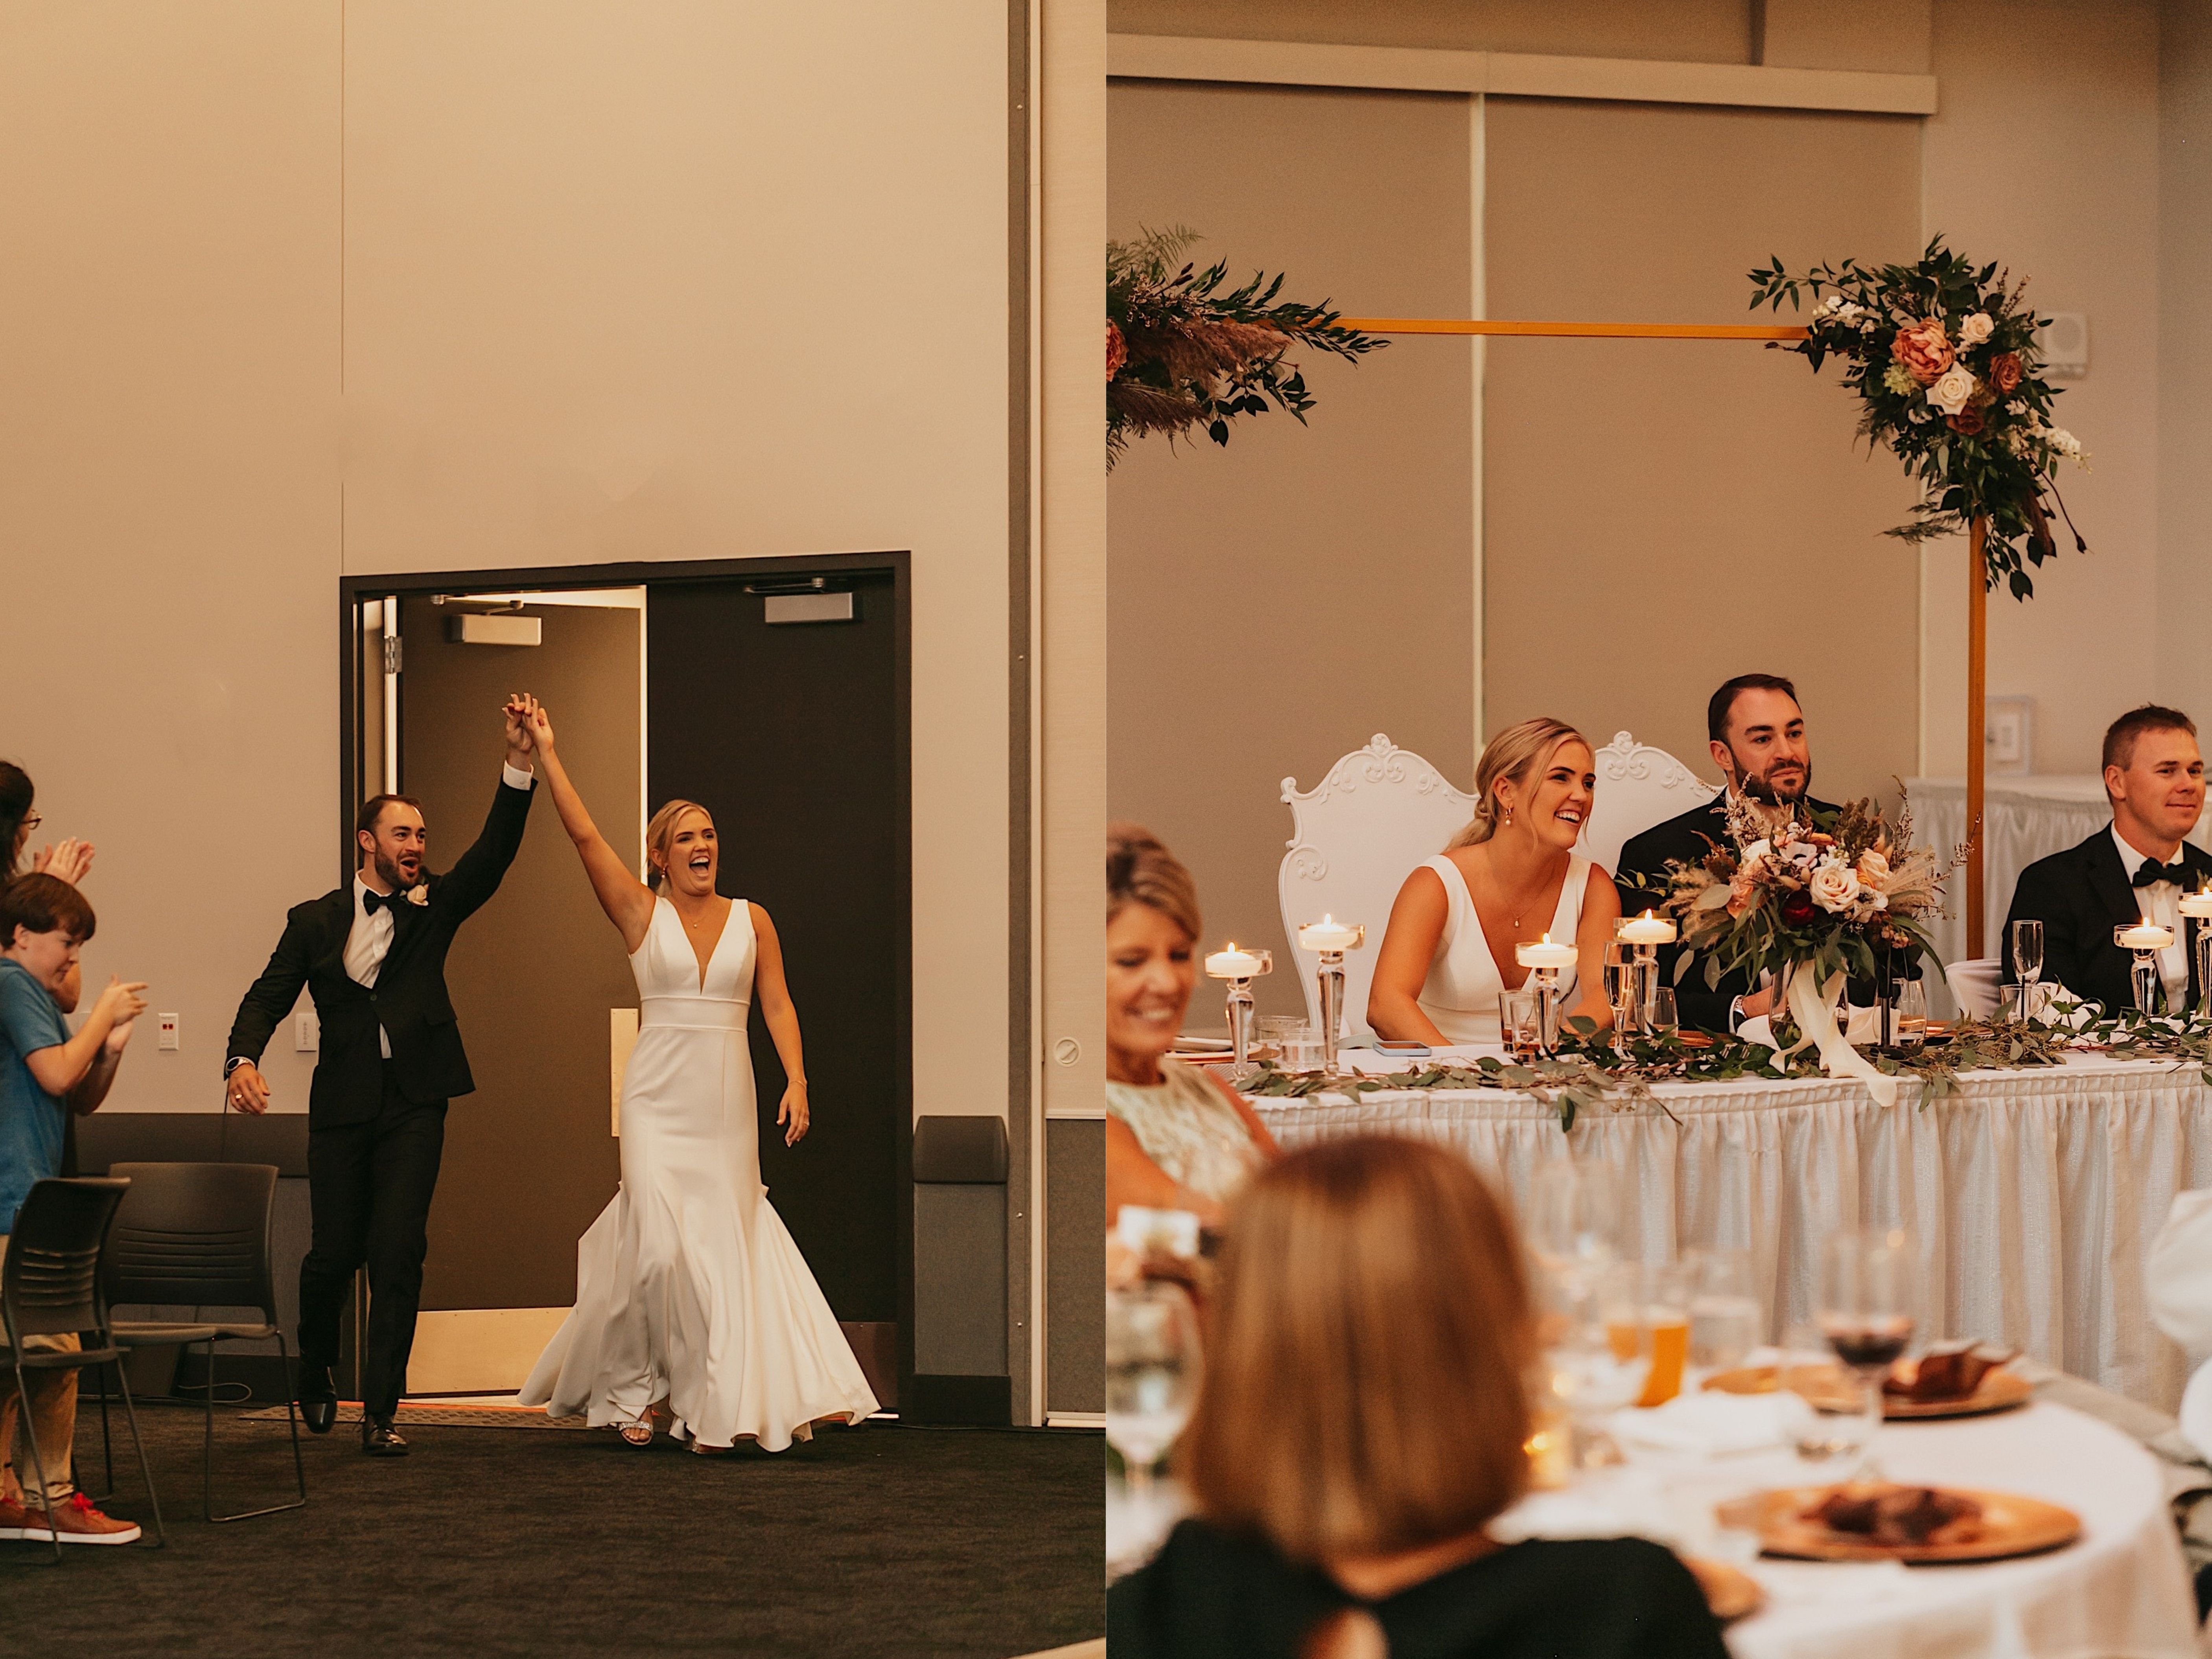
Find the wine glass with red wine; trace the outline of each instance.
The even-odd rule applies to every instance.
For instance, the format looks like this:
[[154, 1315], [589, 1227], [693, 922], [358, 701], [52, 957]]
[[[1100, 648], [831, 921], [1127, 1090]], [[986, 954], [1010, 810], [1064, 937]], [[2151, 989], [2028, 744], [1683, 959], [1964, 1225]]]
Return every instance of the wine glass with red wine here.
[[1843, 1232], [1828, 1237], [1823, 1248], [1817, 1322], [1828, 1345], [1860, 1385], [1868, 1420], [1868, 1451], [1857, 1475], [1871, 1471], [1873, 1437], [1883, 1420], [1883, 1386], [1894, 1364], [1911, 1346], [1916, 1328], [1915, 1273], [1917, 1257], [1909, 1236], [1901, 1231]]

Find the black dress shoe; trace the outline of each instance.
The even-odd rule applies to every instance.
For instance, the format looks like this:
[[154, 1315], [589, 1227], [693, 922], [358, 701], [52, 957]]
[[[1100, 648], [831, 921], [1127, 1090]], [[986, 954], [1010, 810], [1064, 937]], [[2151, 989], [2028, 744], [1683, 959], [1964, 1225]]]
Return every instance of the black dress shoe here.
[[320, 1436], [330, 1431], [336, 1420], [337, 1401], [331, 1370], [327, 1365], [303, 1364], [299, 1374], [295, 1398], [304, 1422], [311, 1432]]
[[362, 1449], [367, 1455], [384, 1457], [396, 1457], [408, 1455], [410, 1448], [404, 1437], [398, 1433], [390, 1419], [370, 1419], [364, 1421], [362, 1427]]

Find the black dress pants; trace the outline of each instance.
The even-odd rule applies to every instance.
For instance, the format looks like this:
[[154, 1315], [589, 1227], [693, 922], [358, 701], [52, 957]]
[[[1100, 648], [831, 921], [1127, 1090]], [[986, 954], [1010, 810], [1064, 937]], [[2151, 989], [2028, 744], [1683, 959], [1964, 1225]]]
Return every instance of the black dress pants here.
[[427, 1219], [441, 1161], [447, 1102], [411, 1103], [399, 1089], [386, 1062], [379, 1115], [368, 1122], [309, 1128], [308, 1164], [312, 1212], [311, 1248], [301, 1263], [300, 1348], [303, 1364], [335, 1365], [338, 1354], [340, 1325], [356, 1272], [367, 1264], [371, 1304], [363, 1352], [364, 1408], [370, 1417], [391, 1417], [404, 1390], [421, 1295]]

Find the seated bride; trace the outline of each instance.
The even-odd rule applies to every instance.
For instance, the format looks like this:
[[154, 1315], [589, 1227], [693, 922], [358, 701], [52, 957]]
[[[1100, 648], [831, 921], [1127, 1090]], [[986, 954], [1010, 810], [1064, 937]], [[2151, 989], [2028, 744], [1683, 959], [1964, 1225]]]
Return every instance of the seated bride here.
[[1578, 946], [1578, 964], [1561, 975], [1561, 1008], [1607, 1026], [1611, 1018], [1603, 988], [1603, 953], [1620, 915], [1619, 896], [1608, 872], [1573, 851], [1593, 805], [1595, 782], [1593, 749], [1577, 730], [1556, 720], [1539, 716], [1510, 727], [1490, 741], [1477, 768], [1475, 816], [1443, 852], [1413, 871], [1395, 902], [1375, 969], [1366, 1017], [1377, 1036], [1442, 1046], [1499, 1042], [1500, 994], [1522, 987], [1529, 975], [1516, 960], [1515, 945], [1547, 937]]

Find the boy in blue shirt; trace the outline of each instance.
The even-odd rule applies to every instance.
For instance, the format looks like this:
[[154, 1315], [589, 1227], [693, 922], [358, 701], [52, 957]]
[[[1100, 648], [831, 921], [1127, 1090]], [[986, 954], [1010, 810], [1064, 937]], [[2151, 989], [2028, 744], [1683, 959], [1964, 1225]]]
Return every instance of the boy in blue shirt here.
[[[76, 886], [48, 873], [21, 877], [0, 893], [0, 1231], [1, 1261], [19, 1209], [35, 1181], [59, 1176], [68, 1114], [95, 1110], [111, 1086], [135, 1018], [144, 1010], [143, 984], [112, 980], [75, 1036], [69, 1030], [64, 1007], [75, 1003], [78, 956], [96, 926], [93, 911]], [[137, 1525], [106, 1517], [74, 1488], [70, 1477], [78, 1373], [64, 1369], [23, 1373], [46, 1480], [44, 1492], [27, 1504], [16, 1474], [30, 1470], [27, 1440], [20, 1461], [15, 1452], [18, 1401], [12, 1376], [0, 1397], [0, 1538], [47, 1540], [56, 1531], [64, 1543], [126, 1543], [140, 1535]], [[73, 1335], [25, 1338], [24, 1349], [74, 1350], [79, 1340]]]

